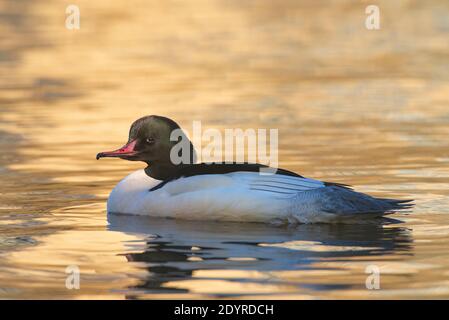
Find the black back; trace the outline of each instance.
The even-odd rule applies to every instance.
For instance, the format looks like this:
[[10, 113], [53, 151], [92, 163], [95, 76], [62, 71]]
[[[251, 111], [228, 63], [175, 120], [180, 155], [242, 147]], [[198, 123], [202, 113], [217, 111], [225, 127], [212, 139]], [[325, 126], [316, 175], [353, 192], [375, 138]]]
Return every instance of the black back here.
[[189, 177], [198, 175], [217, 174], [223, 174], [235, 172], [260, 172], [264, 169], [271, 169], [277, 174], [303, 178], [302, 176], [293, 172], [283, 169], [277, 169], [268, 167], [268, 166], [256, 163], [202, 163], [198, 164], [179, 165], [179, 168], [174, 175], [149, 190], [152, 191], [156, 190], [162, 187], [167, 183], [182, 177]]

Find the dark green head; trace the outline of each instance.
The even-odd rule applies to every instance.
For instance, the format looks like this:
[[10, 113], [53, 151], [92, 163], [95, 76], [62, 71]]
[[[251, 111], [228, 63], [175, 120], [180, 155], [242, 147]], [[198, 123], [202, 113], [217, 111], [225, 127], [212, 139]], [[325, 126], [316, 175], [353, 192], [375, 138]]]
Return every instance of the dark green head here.
[[[128, 142], [122, 147], [113, 151], [102, 152], [97, 154], [97, 159], [104, 157], [115, 157], [132, 161], [141, 161], [146, 162], [150, 167], [157, 166], [173, 166], [180, 165], [180, 159], [184, 159], [181, 163], [194, 163], [196, 156], [194, 148], [192, 144], [176, 122], [166, 117], [151, 115], [139, 119], [134, 122], [130, 128]], [[188, 154], [183, 157], [183, 152], [187, 152]], [[183, 145], [187, 148], [178, 148]]]

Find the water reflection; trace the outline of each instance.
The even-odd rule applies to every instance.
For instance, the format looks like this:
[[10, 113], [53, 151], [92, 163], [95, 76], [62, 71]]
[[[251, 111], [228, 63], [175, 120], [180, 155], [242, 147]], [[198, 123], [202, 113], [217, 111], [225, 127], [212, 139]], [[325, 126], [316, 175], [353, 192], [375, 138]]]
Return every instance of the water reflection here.
[[[313, 290], [330, 290], [351, 287], [352, 283], [332, 283], [332, 278], [326, 283], [303, 283], [298, 279], [284, 279], [282, 274], [291, 271], [299, 271], [323, 270], [332, 275], [332, 268], [320, 267], [316, 265], [323, 261], [329, 262], [336, 261], [342, 262], [369, 258], [372, 262], [378, 256], [400, 259], [401, 255], [412, 255], [413, 241], [410, 230], [401, 226], [399, 222], [391, 219], [385, 220], [381, 224], [353, 225], [302, 225], [283, 227], [277, 227], [261, 224], [237, 223], [194, 222], [123, 215], [108, 215], [109, 230], [122, 232], [127, 234], [141, 237], [146, 243], [145, 250], [136, 252], [127, 252], [123, 254], [130, 263], [143, 263], [142, 267], [147, 270], [147, 276], [140, 283], [128, 289], [149, 293], [189, 293], [189, 286], [184, 287], [183, 283], [190, 280], [202, 280], [200, 274], [209, 270], [226, 270], [237, 272], [237, 277], [221, 277], [219, 271], [213, 276], [214, 280], [231, 280], [235, 282], [262, 284], [268, 281], [277, 285], [298, 286]], [[208, 293], [214, 296], [244, 295], [255, 293], [234, 291], [228, 294], [221, 293], [222, 287]], [[272, 277], [271, 272], [282, 272], [280, 276]], [[255, 277], [252, 271], [260, 275]], [[136, 298], [135, 294], [127, 297]]]

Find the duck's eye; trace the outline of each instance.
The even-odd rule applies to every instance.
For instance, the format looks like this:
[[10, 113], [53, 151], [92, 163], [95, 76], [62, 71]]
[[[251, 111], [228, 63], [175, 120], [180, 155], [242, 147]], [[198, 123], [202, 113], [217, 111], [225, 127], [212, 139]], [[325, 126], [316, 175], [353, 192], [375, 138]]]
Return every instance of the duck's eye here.
[[150, 137], [148, 138], [146, 138], [146, 143], [151, 144], [153, 144], [155, 142], [154, 138]]

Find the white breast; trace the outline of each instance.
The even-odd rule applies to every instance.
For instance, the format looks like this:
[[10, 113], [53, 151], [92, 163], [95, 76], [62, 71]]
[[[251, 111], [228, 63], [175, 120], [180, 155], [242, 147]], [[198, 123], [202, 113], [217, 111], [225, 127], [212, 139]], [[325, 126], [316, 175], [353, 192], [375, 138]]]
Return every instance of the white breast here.
[[316, 180], [280, 175], [262, 175], [257, 172], [237, 172], [226, 174], [201, 175], [179, 179], [169, 182], [161, 188], [150, 192], [149, 190], [161, 182], [147, 176], [143, 170], [139, 170], [125, 177], [113, 190], [108, 200], [108, 213], [114, 213], [131, 214], [194, 220], [246, 221], [263, 222], [290, 219], [292, 215], [293, 200], [298, 193], [323, 187], [323, 183]]

